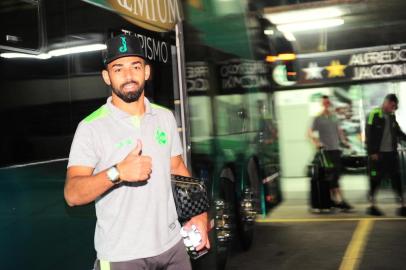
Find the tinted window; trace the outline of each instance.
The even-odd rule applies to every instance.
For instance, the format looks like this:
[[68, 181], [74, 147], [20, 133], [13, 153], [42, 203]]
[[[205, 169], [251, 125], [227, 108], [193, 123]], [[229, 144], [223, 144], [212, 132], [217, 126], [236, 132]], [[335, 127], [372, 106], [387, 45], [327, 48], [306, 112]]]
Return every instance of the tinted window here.
[[39, 23], [39, 7], [37, 1], [4, 0], [0, 4], [0, 25], [3, 25], [0, 28], [0, 47], [4, 46], [19, 49], [38, 50], [40, 46], [40, 41], [39, 34], [40, 36]]

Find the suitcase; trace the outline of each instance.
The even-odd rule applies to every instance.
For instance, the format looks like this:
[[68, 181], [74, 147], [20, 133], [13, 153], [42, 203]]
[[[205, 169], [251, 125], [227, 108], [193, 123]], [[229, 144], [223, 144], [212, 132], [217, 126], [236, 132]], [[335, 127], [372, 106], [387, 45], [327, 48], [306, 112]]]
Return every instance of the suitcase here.
[[315, 211], [323, 211], [330, 210], [333, 205], [331, 198], [330, 191], [330, 179], [331, 175], [330, 171], [331, 169], [331, 165], [328, 160], [323, 150], [321, 150], [316, 153], [316, 155], [312, 163], [309, 167], [310, 185], [310, 196], [309, 200], [311, 209]]

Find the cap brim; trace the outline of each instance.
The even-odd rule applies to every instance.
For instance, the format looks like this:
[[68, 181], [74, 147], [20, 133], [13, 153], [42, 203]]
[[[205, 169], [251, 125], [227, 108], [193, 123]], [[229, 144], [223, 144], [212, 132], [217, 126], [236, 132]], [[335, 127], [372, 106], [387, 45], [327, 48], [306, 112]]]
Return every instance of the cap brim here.
[[113, 61], [117, 60], [118, 59], [123, 57], [127, 57], [134, 56], [139, 57], [145, 60], [146, 60], [145, 56], [140, 54], [120, 54], [122, 55], [118, 55], [114, 57], [106, 59], [105, 62], [105, 66], [106, 66]]

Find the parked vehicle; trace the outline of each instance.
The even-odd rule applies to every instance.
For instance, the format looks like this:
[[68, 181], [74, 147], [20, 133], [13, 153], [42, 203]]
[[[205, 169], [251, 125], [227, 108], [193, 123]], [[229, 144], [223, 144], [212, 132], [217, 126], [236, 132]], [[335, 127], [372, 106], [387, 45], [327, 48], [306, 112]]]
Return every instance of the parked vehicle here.
[[[255, 219], [259, 214], [266, 215], [281, 199], [279, 188], [279, 167], [276, 129], [266, 64], [262, 61], [244, 58], [224, 52], [221, 58], [209, 58], [200, 66], [190, 56], [191, 50], [185, 49], [184, 34], [193, 32], [182, 23], [181, 3], [174, 0], [158, 2], [165, 6], [151, 6], [151, 2], [144, 6], [130, 5], [130, 1], [96, 0], [40, 0], [36, 1], [8, 0], [0, 3], [0, 15], [5, 23], [0, 26], [0, 107], [2, 124], [6, 127], [0, 136], [0, 181], [2, 185], [0, 218], [3, 224], [0, 234], [4, 269], [90, 269], [94, 261], [93, 239], [95, 216], [93, 205], [74, 208], [66, 207], [63, 197], [63, 186], [69, 149], [77, 124], [104, 103], [111, 91], [101, 80], [103, 42], [107, 37], [122, 32], [139, 37], [153, 69], [152, 79], [146, 84], [146, 96], [155, 103], [169, 108], [174, 112], [184, 147], [184, 157], [195, 176], [205, 179], [210, 191], [211, 207], [210, 211], [212, 251], [194, 264], [214, 265], [215, 269], [223, 269], [233, 240], [239, 241], [244, 249], [248, 249], [253, 241]], [[234, 68], [246, 69], [245, 73], [231, 74]], [[203, 91], [191, 89], [196, 88], [207, 88]], [[216, 48], [207, 48], [214, 53]]]

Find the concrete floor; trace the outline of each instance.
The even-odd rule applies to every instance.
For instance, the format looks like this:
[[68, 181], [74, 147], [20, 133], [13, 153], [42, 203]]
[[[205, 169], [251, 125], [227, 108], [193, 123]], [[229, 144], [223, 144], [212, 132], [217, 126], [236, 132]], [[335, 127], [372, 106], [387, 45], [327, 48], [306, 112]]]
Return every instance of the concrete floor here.
[[403, 220], [374, 221], [372, 230], [365, 241], [365, 248], [357, 259], [360, 261], [358, 266], [351, 268], [339, 268], [343, 263], [344, 256], [351, 241], [354, 231], [357, 227], [359, 221], [303, 222], [258, 224], [253, 247], [248, 252], [231, 254], [226, 270], [241, 270], [245, 269], [266, 270], [294, 270], [298, 269], [305, 270], [323, 269], [330, 270], [344, 269], [377, 270], [395, 270], [406, 269], [405, 249], [406, 237], [406, 219]]
[[[395, 211], [398, 206], [394, 202], [394, 196], [390, 189], [383, 190], [379, 193], [378, 200], [380, 208], [385, 212], [385, 216], [378, 219], [366, 215], [365, 210], [368, 205], [366, 195], [368, 184], [365, 176], [348, 175], [343, 177], [341, 184], [347, 200], [355, 207], [351, 213], [336, 212], [328, 214], [316, 214], [309, 212], [308, 202], [308, 178], [284, 179], [282, 186], [284, 197], [284, 202], [266, 217], [259, 218], [255, 233], [254, 245], [248, 252], [236, 252], [231, 255], [227, 265], [227, 270], [253, 269], [257, 270], [266, 269], [288, 270], [292, 269], [311, 270], [317, 269], [346, 270], [368, 270], [372, 269], [381, 270], [392, 270], [406, 269], [405, 245], [406, 241], [406, 220], [397, 216]], [[362, 226], [368, 224], [368, 229]]]
[[352, 232], [356, 226], [356, 222], [349, 222], [336, 224], [323, 222], [324, 223], [288, 223], [262, 224], [257, 227], [255, 241], [253, 246], [248, 252], [236, 254], [229, 259], [226, 269], [232, 270], [247, 269], [264, 270], [275, 269], [286, 270], [303, 269], [301, 270], [328, 269], [334, 270], [338, 269], [347, 244], [351, 239]]

